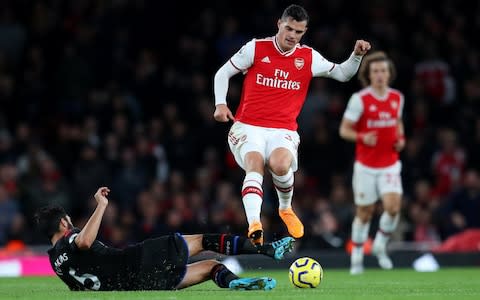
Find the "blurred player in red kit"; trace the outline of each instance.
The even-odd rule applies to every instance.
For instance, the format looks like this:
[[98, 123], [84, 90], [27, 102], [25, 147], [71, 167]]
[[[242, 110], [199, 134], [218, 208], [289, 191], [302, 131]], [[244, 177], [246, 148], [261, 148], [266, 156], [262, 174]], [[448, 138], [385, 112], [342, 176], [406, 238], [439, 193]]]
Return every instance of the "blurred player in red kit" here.
[[[310, 81], [314, 77], [327, 77], [342, 81], [347, 81], [356, 74], [363, 55], [370, 49], [370, 43], [357, 39], [353, 52], [347, 60], [340, 64], [331, 63], [315, 50], [299, 43], [307, 29], [309, 17], [303, 6], [290, 5], [284, 11], [277, 23], [278, 31], [275, 36], [261, 39], [251, 39], [217, 71], [214, 80], [215, 108], [214, 117], [219, 122], [235, 121], [228, 135], [228, 143], [237, 163], [246, 172], [242, 189], [242, 198], [249, 226], [248, 235], [255, 244], [263, 244], [263, 229], [260, 218], [263, 195], [262, 187], [265, 168], [271, 173], [279, 201], [279, 215], [287, 227], [289, 234], [296, 238], [302, 237], [304, 233], [303, 225], [294, 212], [291, 205], [294, 181], [294, 173], [297, 169], [297, 152], [300, 140], [297, 130], [297, 118], [305, 100]], [[245, 75], [240, 103], [235, 118], [227, 105], [226, 99], [230, 78], [241, 72]]]
[[353, 247], [351, 257], [351, 274], [358, 274], [363, 273], [363, 244], [368, 238], [370, 222], [374, 212], [375, 204], [378, 199], [382, 200], [384, 211], [380, 218], [379, 227], [372, 246], [372, 253], [376, 255], [380, 266], [384, 269], [390, 269], [394, 266], [386, 251], [386, 244], [391, 234], [396, 228], [399, 221], [399, 213], [401, 206], [402, 188], [401, 175], [401, 163], [399, 159], [399, 152], [405, 147], [404, 128], [401, 118], [404, 102], [404, 97], [402, 93], [389, 87], [395, 76], [395, 68], [392, 62], [383, 52], [378, 51], [365, 56], [359, 71], [358, 76], [364, 88], [351, 96], [349, 101], [340, 126], [340, 135], [343, 139], [356, 143], [356, 152], [352, 183], [356, 208], [356, 214], [352, 226], [352, 237]]

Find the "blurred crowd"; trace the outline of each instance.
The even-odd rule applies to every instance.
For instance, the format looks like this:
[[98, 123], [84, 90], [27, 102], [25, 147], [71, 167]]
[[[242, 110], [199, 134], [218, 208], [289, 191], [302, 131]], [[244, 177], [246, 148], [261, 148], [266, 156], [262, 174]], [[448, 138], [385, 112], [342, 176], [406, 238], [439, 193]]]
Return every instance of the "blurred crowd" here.
[[[135, 0], [4, 0], [0, 4], [0, 246], [19, 240], [31, 245], [48, 243], [37, 235], [31, 218], [36, 209], [50, 203], [63, 204], [77, 226], [82, 226], [95, 206], [93, 195], [99, 186], [109, 186], [112, 191], [99, 238], [109, 245], [122, 246], [149, 237], [176, 231], [185, 233], [216, 232], [246, 233], [247, 225], [240, 194], [243, 172], [235, 163], [227, 147], [228, 125], [213, 121], [214, 108], [212, 82], [214, 72], [250, 38], [272, 36], [277, 32], [276, 21], [290, 1], [201, 1], [185, 3], [176, 1]], [[356, 39], [362, 38], [371, 41], [374, 50], [385, 50], [397, 65], [398, 77], [393, 85], [405, 94], [404, 122], [406, 126], [407, 146], [402, 154], [404, 197], [401, 225], [394, 239], [435, 244], [468, 228], [480, 228], [480, 38], [480, 1], [383, 1], [311, 0], [296, 2], [308, 9], [311, 19], [304, 43], [313, 47], [331, 61], [340, 62], [349, 57]], [[299, 243], [302, 248], [343, 248], [348, 241], [353, 213], [351, 182], [354, 146], [339, 139], [338, 126], [350, 95], [361, 87], [357, 79], [342, 83], [327, 79], [314, 79], [303, 111], [299, 119], [301, 141], [294, 196], [294, 207], [306, 225], [306, 237]], [[287, 233], [277, 214], [277, 198], [267, 177], [264, 186], [263, 221], [268, 240]], [[240, 97], [242, 76], [238, 75], [231, 80], [228, 99], [234, 110]]]

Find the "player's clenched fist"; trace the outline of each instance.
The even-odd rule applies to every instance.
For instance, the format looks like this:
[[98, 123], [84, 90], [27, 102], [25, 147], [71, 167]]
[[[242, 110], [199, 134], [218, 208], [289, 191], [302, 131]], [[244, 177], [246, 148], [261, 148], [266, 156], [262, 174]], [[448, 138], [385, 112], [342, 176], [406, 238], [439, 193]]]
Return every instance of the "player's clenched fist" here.
[[364, 40], [357, 40], [354, 47], [354, 51], [355, 55], [365, 55], [371, 48], [371, 46], [369, 42]]
[[108, 195], [110, 191], [111, 190], [107, 187], [100, 187], [95, 194], [94, 197], [98, 204], [108, 204], [108, 199], [106, 198]]
[[227, 122], [230, 120], [235, 121], [235, 119], [232, 113], [228, 107], [224, 104], [219, 104], [218, 106], [217, 104], [214, 114], [214, 118], [216, 121], [223, 122]]

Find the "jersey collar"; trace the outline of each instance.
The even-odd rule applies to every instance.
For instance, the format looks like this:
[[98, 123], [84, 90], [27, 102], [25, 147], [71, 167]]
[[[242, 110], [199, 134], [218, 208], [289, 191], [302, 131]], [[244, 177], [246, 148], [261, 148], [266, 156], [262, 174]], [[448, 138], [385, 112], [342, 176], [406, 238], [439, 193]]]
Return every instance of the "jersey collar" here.
[[377, 92], [376, 94], [375, 90], [371, 87], [369, 85], [368, 90], [377, 100], [382, 101], [386, 101], [388, 98], [390, 94], [391, 90], [390, 88], [387, 88], [387, 93], [386, 91], [385, 95], [379, 95]]
[[287, 51], [283, 51], [280, 47], [278, 42], [277, 41], [277, 35], [275, 35], [272, 40], [273, 43], [275, 48], [280, 54], [284, 56], [288, 56], [292, 55], [295, 51], [299, 44], [296, 44], [291, 50]]

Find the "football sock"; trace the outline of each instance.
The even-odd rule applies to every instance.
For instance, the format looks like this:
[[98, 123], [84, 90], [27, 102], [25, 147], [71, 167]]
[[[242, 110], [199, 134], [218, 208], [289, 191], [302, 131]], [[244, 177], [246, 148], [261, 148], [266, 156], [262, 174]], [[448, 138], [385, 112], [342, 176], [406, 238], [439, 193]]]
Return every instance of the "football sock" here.
[[242, 191], [242, 199], [248, 223], [251, 224], [254, 222], [260, 222], [260, 216], [263, 194], [262, 183], [263, 185], [263, 175], [257, 172], [248, 172], [245, 177], [243, 184]]
[[222, 264], [219, 263], [219, 264], [213, 267], [210, 273], [210, 278], [221, 288], [228, 288], [231, 281], [239, 278], [238, 276], [233, 273], [226, 267]]
[[380, 218], [379, 224], [379, 228], [375, 236], [375, 240], [374, 243], [377, 244], [386, 244], [390, 238], [391, 234], [396, 228], [398, 224], [399, 220], [399, 214], [392, 216], [386, 212], [383, 212]]
[[294, 174], [291, 168], [287, 173], [287, 174], [279, 176], [272, 172], [272, 178], [279, 201], [279, 209], [286, 209], [291, 207], [293, 192]]
[[355, 217], [353, 222], [352, 225], [352, 232], [351, 237], [353, 244], [352, 255], [354, 250], [355, 251], [362, 251], [363, 253], [363, 245], [366, 240], [367, 240], [369, 231], [370, 223], [370, 222], [366, 223], [362, 223], [360, 219], [356, 217]]
[[256, 253], [267, 254], [268, 249], [269, 250], [274, 248], [270, 245], [266, 245], [258, 247], [252, 244], [250, 240], [246, 237], [226, 234], [203, 234], [202, 245], [204, 250], [208, 250], [227, 255], [252, 254], [258, 254]]

